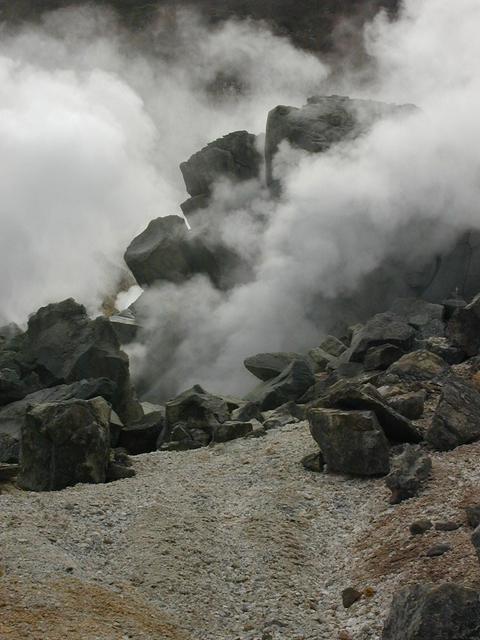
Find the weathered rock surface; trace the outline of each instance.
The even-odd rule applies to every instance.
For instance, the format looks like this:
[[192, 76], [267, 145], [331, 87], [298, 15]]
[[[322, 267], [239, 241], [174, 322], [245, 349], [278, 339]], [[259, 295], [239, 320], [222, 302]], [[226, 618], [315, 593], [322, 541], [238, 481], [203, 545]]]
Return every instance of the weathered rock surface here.
[[421, 441], [422, 437], [417, 428], [407, 419], [398, 413], [384, 401], [381, 395], [370, 385], [359, 386], [358, 384], [347, 381], [340, 381], [331, 387], [326, 395], [314, 402], [312, 406], [365, 411], [374, 411], [387, 437], [392, 441], [417, 443]]
[[288, 424], [305, 420], [306, 417], [305, 412], [305, 408], [292, 401], [284, 404], [273, 410], [263, 412], [261, 416], [265, 429], [272, 429], [281, 427]]
[[351, 346], [349, 350], [350, 360], [357, 362], [362, 362], [370, 349], [376, 347], [388, 344], [396, 347], [404, 351], [410, 350], [413, 345], [415, 334], [414, 328], [393, 313], [388, 312], [373, 316], [353, 337]]
[[106, 475], [109, 462], [110, 442], [109, 425], [111, 408], [103, 398], [95, 398], [91, 400], [71, 400], [59, 403], [41, 404], [29, 411], [22, 429], [21, 466], [18, 482], [22, 488], [33, 491], [44, 491], [59, 490], [78, 483], [102, 483], [106, 481]]
[[381, 371], [386, 369], [395, 362], [403, 355], [403, 351], [396, 346], [389, 344], [385, 344], [379, 346], [370, 348], [365, 354], [364, 363], [364, 367], [366, 371], [370, 371], [377, 370]]
[[480, 393], [474, 388], [459, 378], [452, 375], [445, 382], [442, 388], [439, 402], [432, 421], [432, 425], [426, 435], [426, 439], [431, 446], [440, 451], [453, 449], [458, 446], [472, 442], [480, 438]]
[[280, 375], [264, 383], [255, 389], [246, 396], [246, 400], [258, 403], [262, 411], [267, 411], [276, 408], [289, 401], [297, 401], [315, 382], [314, 375], [309, 365], [303, 360], [294, 360], [284, 369]]
[[444, 307], [440, 304], [434, 304], [420, 298], [399, 298], [393, 302], [390, 308], [390, 312], [402, 319], [415, 329], [419, 338], [440, 337], [444, 335], [445, 328], [443, 319], [444, 311]]
[[295, 360], [301, 360], [308, 361], [307, 357], [297, 353], [291, 352], [274, 352], [272, 353], [262, 353], [251, 356], [245, 359], [244, 364], [247, 370], [262, 381], [267, 381], [276, 377], [285, 370], [285, 368]]
[[447, 326], [447, 335], [453, 344], [459, 347], [469, 356], [473, 356], [478, 354], [480, 350], [480, 293], [466, 306], [457, 310], [453, 315]]
[[310, 409], [307, 413], [312, 436], [319, 445], [329, 470], [348, 474], [366, 476], [385, 475], [389, 470], [389, 443], [373, 412], [369, 411], [346, 411], [327, 409]]
[[417, 420], [423, 415], [426, 395], [424, 390], [420, 391], [412, 392], [391, 397], [388, 397], [388, 404], [398, 413], [411, 420]]
[[165, 413], [162, 411], [150, 413], [139, 420], [120, 430], [118, 446], [124, 448], [130, 455], [136, 455], [151, 452], [157, 450], [157, 442], [162, 432], [165, 428]]
[[35, 364], [36, 369], [41, 372], [44, 387], [70, 383], [90, 378], [107, 378], [114, 383], [114, 391], [111, 401], [113, 407], [125, 424], [141, 417], [143, 413], [135, 395], [130, 379], [128, 357], [120, 348], [117, 337], [108, 319], [103, 316], [90, 321], [84, 307], [69, 299], [62, 302], [45, 306], [30, 317], [27, 331], [23, 337], [22, 350]]
[[394, 596], [390, 613], [383, 631], [382, 640], [477, 640], [479, 636], [480, 624], [480, 599], [478, 591], [466, 588], [456, 584], [451, 583], [438, 586], [423, 584], [418, 584], [402, 590]]
[[419, 350], [406, 354], [389, 367], [387, 374], [391, 376], [395, 376], [402, 380], [428, 380], [442, 375], [447, 371], [448, 367], [447, 363], [440, 357], [430, 351], [424, 350]]
[[432, 462], [429, 456], [425, 455], [417, 446], [406, 446], [404, 451], [393, 459], [390, 472], [386, 479], [386, 484], [392, 493], [390, 500], [391, 504], [396, 504], [417, 495], [423, 483], [427, 480], [431, 473], [432, 467]]
[[102, 379], [84, 380], [68, 385], [62, 385], [40, 390], [27, 396], [21, 400], [0, 408], [0, 462], [18, 462], [21, 431], [27, 410], [31, 407], [41, 404], [62, 402], [73, 399], [88, 400], [100, 396], [110, 403], [115, 394], [115, 386], [112, 380], [101, 378]]
[[220, 266], [214, 252], [207, 247], [199, 236], [188, 229], [183, 219], [178, 216], [166, 216], [151, 221], [147, 228], [133, 240], [127, 249], [124, 258], [138, 283], [142, 286], [149, 286], [161, 281], [180, 283], [185, 281], [197, 274], [207, 275], [215, 285], [220, 282]]

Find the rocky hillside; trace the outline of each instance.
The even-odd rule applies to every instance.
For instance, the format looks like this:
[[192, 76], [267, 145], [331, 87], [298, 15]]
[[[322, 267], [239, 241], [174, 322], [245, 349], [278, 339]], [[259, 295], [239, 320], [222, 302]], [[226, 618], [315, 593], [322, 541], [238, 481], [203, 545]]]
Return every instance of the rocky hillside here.
[[[480, 438], [480, 282], [476, 267], [479, 257], [474, 231], [465, 231], [449, 253], [426, 257], [421, 269], [402, 262], [382, 263], [374, 278], [336, 307], [337, 324], [305, 352], [252, 353], [243, 363], [258, 384], [244, 397], [218, 395], [198, 384], [172, 397], [145, 403], [141, 382], [133, 378], [123, 346], [133, 340], [149, 346], [137, 323], [141, 318], [142, 300], [115, 316], [92, 318], [73, 300], [55, 301], [32, 314], [25, 331], [13, 325], [0, 328], [0, 551], [0, 638], [101, 638], [107, 640], [168, 638], [266, 640], [478, 640], [480, 625], [480, 506], [478, 458]], [[254, 267], [215, 236], [210, 209], [219, 178], [238, 184], [265, 178], [264, 188], [273, 201], [282, 196], [282, 178], [270, 170], [281, 142], [315, 155], [366, 134], [377, 121], [408, 117], [416, 108], [330, 96], [313, 96], [302, 109], [279, 105], [269, 113], [264, 147], [247, 131], [231, 132], [198, 152], [180, 166], [189, 197], [181, 206], [192, 228], [179, 215], [156, 219], [128, 247], [124, 258], [138, 284], [148, 292], [161, 283], [182, 284], [201, 274], [209, 279], [216, 292], [228, 293]]]

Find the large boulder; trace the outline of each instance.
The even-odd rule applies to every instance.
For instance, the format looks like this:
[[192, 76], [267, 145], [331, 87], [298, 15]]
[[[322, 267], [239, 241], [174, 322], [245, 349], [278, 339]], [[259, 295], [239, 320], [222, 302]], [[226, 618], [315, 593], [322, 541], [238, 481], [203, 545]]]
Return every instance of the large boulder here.
[[432, 463], [430, 457], [423, 453], [419, 447], [415, 446], [407, 445], [402, 453], [393, 459], [391, 471], [386, 479], [386, 484], [392, 493], [390, 501], [393, 505], [402, 501], [416, 496], [422, 485], [430, 476], [432, 468]]
[[261, 353], [249, 357], [244, 360], [244, 365], [248, 371], [261, 380], [266, 381], [270, 380], [278, 376], [289, 365], [295, 360], [304, 360], [308, 362], [307, 357], [297, 353], [291, 352], [274, 352], [272, 353]]
[[40, 404], [62, 402], [73, 399], [88, 400], [97, 397], [102, 397], [110, 404], [115, 394], [115, 386], [112, 380], [102, 378], [98, 379], [84, 380], [67, 385], [61, 385], [37, 391], [16, 402], [0, 408], [0, 462], [18, 462], [21, 433], [27, 410]]
[[432, 421], [432, 425], [426, 435], [426, 440], [434, 449], [442, 451], [449, 450], [461, 445], [470, 443], [480, 438], [480, 393], [472, 386], [456, 376], [450, 376], [443, 384], [439, 402]]
[[390, 312], [375, 315], [357, 332], [353, 336], [351, 345], [348, 351], [349, 359], [354, 362], [362, 362], [371, 348], [385, 345], [392, 345], [403, 351], [409, 351], [412, 347], [414, 342], [415, 332], [414, 328], [407, 322], [403, 319]]
[[385, 475], [389, 470], [389, 443], [373, 412], [369, 411], [346, 411], [326, 409], [310, 409], [307, 414], [311, 433], [321, 450], [329, 470], [349, 474], [365, 476]]
[[374, 123], [383, 118], [411, 112], [415, 108], [411, 105], [398, 106], [377, 102], [353, 99], [346, 97], [334, 95], [330, 96], [316, 96], [309, 98], [307, 104], [301, 108], [278, 106], [268, 113], [266, 133], [265, 154], [267, 182], [270, 187], [278, 191], [279, 185], [273, 174], [273, 159], [283, 141], [287, 141], [291, 146], [313, 153], [325, 152], [333, 145], [353, 139], [368, 131]]
[[402, 442], [417, 443], [422, 440], [422, 436], [415, 426], [406, 418], [395, 411], [382, 397], [372, 385], [365, 385], [361, 386], [354, 382], [341, 380], [330, 388], [325, 395], [312, 403], [313, 407], [319, 407], [365, 411], [370, 411], [374, 412], [388, 439], [394, 442]]
[[297, 359], [293, 361], [276, 377], [263, 383], [246, 396], [246, 400], [257, 403], [262, 411], [266, 411], [274, 409], [290, 401], [298, 401], [315, 382], [315, 377], [308, 363], [302, 359]]
[[158, 440], [165, 428], [165, 411], [156, 411], [148, 414], [139, 420], [121, 429], [119, 435], [118, 446], [124, 449], [131, 455], [136, 455], [151, 452], [156, 450]]
[[399, 298], [392, 303], [389, 311], [406, 322], [414, 328], [417, 332], [418, 337], [424, 338], [435, 337], [441, 337], [444, 335], [445, 327], [443, 320], [444, 312], [444, 307], [440, 304], [434, 304], [419, 298]]
[[22, 488], [33, 491], [43, 491], [60, 490], [78, 483], [105, 483], [110, 456], [110, 437], [109, 428], [111, 408], [103, 398], [95, 398], [91, 400], [70, 400], [65, 402], [42, 404], [28, 411], [22, 430], [21, 465], [18, 482]]
[[382, 640], [478, 640], [480, 632], [480, 593], [476, 590], [471, 589], [452, 583], [436, 586], [425, 584], [417, 584], [403, 589], [394, 595], [390, 612], [383, 631]]
[[253, 179], [258, 177], [263, 159], [257, 148], [257, 140], [256, 136], [245, 131], [236, 131], [212, 142], [180, 165], [186, 188], [191, 198], [182, 204], [182, 210], [187, 216], [196, 210], [206, 207], [214, 185], [219, 178], [226, 178], [235, 182]]
[[400, 381], [424, 381], [439, 377], [446, 373], [448, 369], [448, 365], [441, 357], [430, 351], [422, 349], [404, 355], [388, 368], [387, 375], [390, 379], [393, 376]]
[[125, 253], [124, 258], [139, 285], [144, 286], [149, 286], [162, 281], [181, 283], [198, 274], [207, 275], [216, 286], [220, 280], [220, 269], [217, 258], [194, 231], [188, 229], [182, 217], [172, 215], [158, 218], [150, 222], [147, 228], [132, 241]]
[[44, 307], [31, 316], [28, 322], [28, 328], [23, 338], [22, 349], [35, 364], [36, 370], [41, 373], [44, 387], [70, 383], [90, 378], [106, 378], [114, 382], [114, 391], [111, 401], [113, 407], [122, 420], [126, 424], [142, 417], [143, 413], [135, 395], [130, 379], [128, 356], [121, 350], [117, 336], [108, 319], [103, 317], [90, 320], [84, 307], [69, 299], [62, 302]]

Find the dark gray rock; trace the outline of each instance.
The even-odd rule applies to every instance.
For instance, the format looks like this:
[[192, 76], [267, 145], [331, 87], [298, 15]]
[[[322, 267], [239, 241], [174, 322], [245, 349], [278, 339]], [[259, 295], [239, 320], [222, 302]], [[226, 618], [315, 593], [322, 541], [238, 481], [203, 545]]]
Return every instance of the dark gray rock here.
[[403, 355], [403, 351], [394, 345], [388, 344], [370, 348], [366, 353], [363, 364], [366, 371], [378, 370], [380, 371], [386, 369], [395, 362]]
[[246, 396], [246, 400], [258, 403], [262, 411], [267, 411], [276, 408], [289, 401], [297, 401], [316, 382], [312, 371], [309, 365], [303, 360], [294, 360], [283, 370], [281, 374], [259, 386]]
[[248, 436], [253, 432], [253, 426], [251, 422], [243, 422], [230, 420], [214, 426], [212, 437], [212, 442], [225, 442]]
[[418, 381], [429, 380], [444, 375], [448, 369], [448, 364], [437, 355], [428, 350], [419, 350], [404, 355], [392, 365], [388, 368], [387, 375], [396, 377], [402, 381]]
[[68, 385], [62, 385], [37, 391], [18, 401], [0, 408], [0, 462], [9, 462], [13, 463], [19, 461], [19, 447], [22, 428], [27, 410], [39, 404], [61, 402], [73, 399], [79, 399], [88, 400], [100, 396], [110, 403], [115, 394], [115, 387], [114, 382], [106, 378], [94, 380], [84, 380]]
[[243, 402], [238, 408], [234, 409], [231, 413], [231, 420], [239, 422], [247, 422], [254, 419], [258, 420], [262, 423], [262, 416], [258, 404], [251, 402]]
[[23, 343], [23, 350], [35, 363], [36, 369], [43, 372], [44, 387], [71, 383], [89, 378], [107, 378], [114, 383], [114, 393], [111, 399], [112, 406], [126, 425], [140, 418], [143, 414], [130, 381], [128, 357], [121, 349], [116, 335], [108, 319], [103, 316], [90, 321], [84, 307], [70, 298], [60, 303], [52, 304], [42, 308], [30, 317]]
[[450, 376], [443, 384], [439, 402], [432, 421], [432, 425], [426, 435], [426, 440], [434, 449], [442, 451], [451, 450], [458, 446], [478, 440], [480, 436], [480, 394], [476, 389], [459, 378], [454, 376]]
[[426, 393], [423, 391], [411, 392], [388, 398], [388, 403], [396, 412], [410, 420], [417, 420], [424, 414], [424, 406], [426, 397]]
[[430, 457], [424, 454], [419, 447], [411, 446], [406, 446], [403, 452], [392, 460], [390, 473], [386, 479], [386, 484], [392, 493], [390, 500], [390, 504], [396, 504], [402, 501], [413, 497], [417, 495], [422, 486], [429, 477], [432, 469], [432, 463]]
[[189, 160], [182, 163], [180, 167], [188, 193], [193, 197], [206, 196], [210, 194], [215, 183], [220, 178], [227, 178], [233, 181], [244, 181], [258, 177], [262, 162], [262, 158], [257, 148], [256, 136], [245, 131], [236, 131], [208, 144], [205, 148], [191, 156]]
[[273, 175], [273, 160], [281, 142], [288, 141], [292, 146], [313, 153], [325, 152], [333, 145], [354, 139], [369, 129], [378, 120], [392, 115], [407, 113], [415, 108], [409, 106], [399, 107], [382, 103], [362, 100], [353, 100], [347, 97], [334, 96], [316, 96], [309, 99], [308, 104], [301, 108], [278, 106], [268, 113], [266, 133], [265, 152], [267, 183], [275, 192], [279, 192], [279, 185]]
[[451, 550], [451, 545], [444, 543], [440, 543], [433, 546], [426, 551], [425, 556], [431, 558], [439, 557], [443, 555]]
[[475, 590], [451, 583], [438, 586], [426, 584], [419, 584], [405, 588], [394, 595], [390, 612], [383, 631], [382, 640], [478, 640], [480, 627], [480, 593]]
[[261, 414], [264, 427], [267, 430], [279, 428], [288, 424], [295, 423], [306, 419], [304, 407], [299, 405], [292, 401], [284, 404], [274, 410], [266, 411]]
[[413, 535], [422, 535], [433, 528], [433, 523], [427, 519], [419, 520], [413, 522], [410, 526], [410, 533]]
[[297, 353], [291, 352], [274, 352], [272, 353], [261, 353], [249, 357], [244, 360], [244, 365], [248, 371], [258, 378], [263, 381], [268, 381], [276, 377], [280, 374], [295, 360], [303, 360], [309, 364], [307, 357]]
[[460, 523], [453, 521], [446, 521], [444, 522], [439, 522], [435, 523], [435, 529], [436, 531], [447, 532], [454, 531], [458, 529], [462, 526]]
[[312, 406], [367, 411], [374, 411], [388, 439], [394, 442], [406, 442], [417, 443], [421, 441], [422, 437], [417, 428], [407, 419], [394, 410], [371, 385], [360, 386], [354, 382], [340, 381], [331, 387], [326, 395], [314, 402]]
[[418, 338], [441, 337], [444, 335], [445, 329], [443, 317], [444, 313], [444, 307], [439, 304], [434, 304], [419, 298], [401, 298], [394, 301], [390, 308], [390, 312], [402, 319], [410, 325], [416, 330]]
[[163, 412], [152, 412], [135, 422], [120, 430], [118, 446], [124, 449], [131, 455], [137, 455], [150, 452], [157, 450], [157, 442], [162, 432], [165, 428], [165, 416]]
[[316, 453], [309, 454], [302, 459], [301, 463], [306, 470], [318, 473], [323, 472], [325, 465], [325, 461], [323, 455], [321, 451], [314, 452]]
[[140, 327], [134, 318], [132, 318], [120, 315], [116, 315], [109, 317], [110, 321], [120, 344], [129, 344], [135, 340], [140, 329]]
[[415, 334], [414, 328], [402, 319], [392, 313], [388, 313], [377, 314], [366, 323], [361, 330], [357, 332], [353, 338], [349, 351], [351, 361], [356, 362], [362, 362], [370, 349], [387, 344], [392, 345], [404, 351], [410, 350], [413, 345]]
[[19, 464], [8, 464], [0, 462], [0, 482], [7, 482], [16, 478], [19, 472], [20, 468]]
[[477, 527], [474, 531], [471, 537], [471, 540], [476, 552], [477, 556], [480, 562], [480, 526], [477, 526]]
[[458, 298], [451, 298], [446, 300], [442, 301], [443, 309], [444, 310], [443, 315], [443, 319], [446, 323], [451, 319], [456, 311], [463, 308], [468, 305], [465, 300]]
[[419, 341], [419, 347], [424, 350], [430, 351], [440, 357], [449, 365], [459, 364], [466, 360], [467, 356], [461, 349], [453, 345], [445, 337], [432, 337], [425, 340]]
[[447, 336], [454, 345], [458, 347], [469, 356], [474, 356], [478, 354], [480, 350], [480, 293], [466, 306], [455, 311], [447, 326]]
[[4, 368], [0, 370], [0, 406], [3, 406], [21, 399], [28, 394], [29, 390], [20, 377], [16, 370], [12, 369]]
[[334, 357], [338, 357], [344, 353], [347, 349], [346, 345], [342, 341], [337, 338], [333, 336], [326, 336], [319, 346], [324, 352]]
[[139, 285], [144, 286], [149, 286], [162, 281], [177, 283], [182, 283], [198, 273], [208, 276], [215, 285], [219, 285], [221, 277], [221, 269], [217, 258], [213, 251], [207, 247], [200, 237], [193, 231], [188, 229], [183, 219], [178, 216], [168, 216], [154, 219], [143, 232], [133, 240], [127, 249], [124, 258]]
[[330, 354], [320, 347], [315, 347], [308, 352], [309, 359], [313, 364], [313, 368], [315, 372], [324, 372], [330, 364], [335, 363], [336, 357]]
[[373, 412], [369, 411], [346, 411], [327, 409], [310, 409], [307, 413], [312, 436], [319, 445], [329, 470], [354, 475], [367, 476], [386, 475], [389, 470], [389, 444]]
[[342, 603], [344, 608], [347, 609], [349, 608], [359, 600], [360, 600], [363, 593], [352, 587], [348, 587], [342, 591]]
[[22, 488], [33, 491], [43, 491], [60, 490], [78, 483], [102, 483], [106, 481], [110, 447], [109, 425], [111, 408], [103, 398], [95, 398], [91, 400], [71, 400], [59, 403], [42, 404], [28, 411], [22, 430], [21, 447], [21, 467], [17, 482]]
[[480, 526], [480, 505], [472, 505], [465, 508], [467, 517], [467, 521], [470, 527], [474, 528], [474, 529]]

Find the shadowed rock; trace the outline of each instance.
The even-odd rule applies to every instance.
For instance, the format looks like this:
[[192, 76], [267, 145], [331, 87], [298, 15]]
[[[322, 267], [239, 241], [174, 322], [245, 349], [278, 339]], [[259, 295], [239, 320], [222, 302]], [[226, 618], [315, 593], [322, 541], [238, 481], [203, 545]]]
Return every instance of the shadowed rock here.
[[385, 481], [387, 486], [392, 492], [390, 500], [390, 504], [396, 504], [402, 501], [416, 496], [422, 485], [428, 478], [431, 475], [432, 465], [431, 459], [421, 451], [418, 447], [408, 445], [402, 453], [394, 458], [391, 466], [391, 470]]
[[299, 400], [311, 386], [316, 382], [312, 371], [309, 365], [303, 360], [295, 360], [283, 370], [281, 374], [259, 386], [246, 396], [246, 400], [257, 403], [262, 411], [266, 411], [277, 408], [287, 402]]

